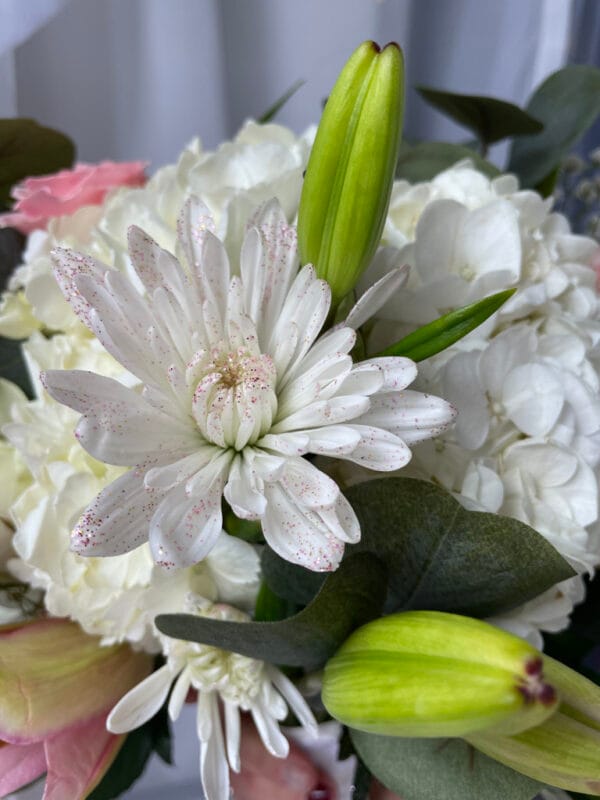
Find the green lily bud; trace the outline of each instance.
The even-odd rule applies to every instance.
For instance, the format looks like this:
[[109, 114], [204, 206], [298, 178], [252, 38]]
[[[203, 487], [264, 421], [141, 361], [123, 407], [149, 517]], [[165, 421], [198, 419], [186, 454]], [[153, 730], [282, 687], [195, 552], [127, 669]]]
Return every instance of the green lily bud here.
[[513, 736], [502, 736], [490, 731], [482, 731], [466, 737], [468, 742], [484, 753], [519, 772], [547, 784], [567, 790], [600, 796], [600, 690], [598, 686], [576, 672], [546, 656], [544, 660], [546, 674], [560, 690], [561, 702], [557, 712], [538, 726]]
[[381, 50], [375, 43], [368, 41], [359, 46], [342, 70], [326, 104], [307, 167], [298, 216], [298, 244], [302, 263], [313, 263], [319, 277], [327, 280], [331, 287], [334, 307], [355, 286], [360, 275], [371, 260], [380, 241], [389, 203], [400, 141], [403, 110], [403, 56], [398, 44], [390, 43]]
[[504, 733], [514, 733], [539, 724], [557, 710], [556, 690], [544, 680], [542, 656], [533, 646], [515, 636], [479, 620], [447, 613], [428, 611], [413, 611], [386, 616], [355, 631], [326, 666], [322, 694], [324, 704], [330, 714], [349, 726], [364, 731], [393, 736], [426, 737], [462, 736], [479, 730], [492, 729]]

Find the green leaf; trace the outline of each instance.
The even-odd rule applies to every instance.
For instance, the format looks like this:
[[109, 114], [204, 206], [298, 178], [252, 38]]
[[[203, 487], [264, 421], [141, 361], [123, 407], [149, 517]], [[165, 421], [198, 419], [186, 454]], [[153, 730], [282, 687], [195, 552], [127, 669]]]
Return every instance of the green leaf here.
[[10, 190], [16, 183], [29, 176], [49, 174], [72, 165], [75, 157], [75, 148], [73, 142], [65, 135], [52, 129], [41, 126], [33, 119], [22, 118], [20, 119], [0, 119], [0, 203], [7, 205], [11, 203]]
[[401, 340], [382, 351], [378, 356], [404, 356], [418, 362], [430, 357], [447, 348], [465, 336], [485, 321], [494, 313], [515, 293], [516, 289], [509, 289], [490, 296], [474, 303], [449, 313], [418, 329]]
[[155, 751], [167, 764], [172, 764], [171, 737], [167, 712], [165, 707], [156, 716], [141, 727], [133, 731], [128, 735], [115, 760], [101, 781], [88, 797], [88, 800], [112, 800], [118, 797], [133, 785], [143, 772], [151, 755]]
[[431, 105], [463, 126], [474, 132], [480, 141], [486, 146], [515, 135], [529, 135], [541, 132], [544, 126], [541, 122], [526, 111], [511, 103], [491, 97], [474, 95], [460, 94], [423, 87], [415, 87], [420, 95]]
[[261, 566], [264, 577], [271, 589], [279, 596], [299, 605], [307, 605], [315, 596], [322, 586], [326, 578], [326, 574], [314, 572], [289, 562], [279, 556], [270, 547], [264, 547], [261, 559]]
[[441, 172], [449, 168], [459, 161], [466, 159], [470, 159], [479, 171], [491, 178], [498, 176], [500, 172], [495, 166], [481, 157], [473, 150], [463, 145], [437, 142], [422, 142], [412, 146], [404, 143], [401, 148], [397, 164], [396, 177], [414, 183], [431, 180]]
[[409, 478], [387, 477], [352, 486], [346, 494], [360, 521], [362, 536], [360, 543], [347, 548], [348, 554], [366, 550], [376, 554], [388, 568], [389, 582], [388, 610], [409, 609], [429, 609], [481, 617], [485, 617], [509, 610], [540, 594], [552, 585], [576, 574], [554, 548], [537, 532], [517, 520], [489, 513], [467, 511], [446, 491], [431, 483]]
[[384, 602], [386, 585], [384, 566], [374, 555], [362, 553], [349, 558], [334, 572], [328, 575], [320, 592], [308, 606], [296, 615], [282, 621], [242, 623], [216, 620], [187, 614], [168, 614], [158, 616], [154, 622], [164, 635], [214, 646], [278, 664], [316, 668], [324, 664], [354, 629], [379, 616]]
[[582, 65], [570, 65], [549, 76], [535, 92], [528, 104], [527, 111], [544, 123], [544, 131], [534, 136], [515, 139], [512, 147], [507, 171], [517, 173], [523, 187], [534, 187], [542, 182], [554, 170], [592, 124], [600, 112], [600, 68]]
[[304, 85], [306, 81], [302, 79], [298, 79], [276, 100], [274, 104], [267, 109], [257, 120], [261, 124], [265, 124], [271, 121], [276, 115], [286, 104], [297, 91]]
[[280, 597], [272, 591], [267, 582], [263, 579], [257, 596], [254, 616], [254, 620], [258, 622], [272, 621], [284, 619], [289, 616], [290, 605], [288, 601]]
[[0, 337], [0, 377], [8, 380], [19, 386], [29, 398], [33, 398], [33, 389], [24, 358], [20, 341]]
[[544, 786], [476, 751], [460, 739], [416, 739], [382, 736], [351, 730], [351, 737], [358, 753], [371, 772], [387, 787], [398, 794], [404, 800], [491, 800], [531, 800]]

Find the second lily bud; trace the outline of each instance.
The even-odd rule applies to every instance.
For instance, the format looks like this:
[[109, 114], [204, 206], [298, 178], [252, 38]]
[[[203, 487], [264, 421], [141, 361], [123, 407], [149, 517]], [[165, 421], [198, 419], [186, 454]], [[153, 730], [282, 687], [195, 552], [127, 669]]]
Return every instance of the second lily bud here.
[[352, 728], [379, 734], [414, 737], [464, 736], [471, 732], [492, 729], [498, 732], [513, 734], [539, 724], [555, 712], [558, 701], [555, 689], [545, 679], [541, 654], [534, 647], [515, 636], [479, 620], [441, 612], [416, 611], [391, 615], [370, 623], [354, 632], [326, 667], [323, 684], [323, 701], [330, 714]]
[[403, 61], [401, 49], [394, 42], [381, 49], [371, 41], [364, 43], [356, 50], [342, 70], [326, 104], [308, 163], [300, 204], [298, 222], [299, 249], [302, 263], [313, 263], [319, 277], [327, 280], [331, 287], [334, 307], [354, 288], [362, 272], [370, 262], [380, 241], [389, 203], [398, 153], [403, 113]]

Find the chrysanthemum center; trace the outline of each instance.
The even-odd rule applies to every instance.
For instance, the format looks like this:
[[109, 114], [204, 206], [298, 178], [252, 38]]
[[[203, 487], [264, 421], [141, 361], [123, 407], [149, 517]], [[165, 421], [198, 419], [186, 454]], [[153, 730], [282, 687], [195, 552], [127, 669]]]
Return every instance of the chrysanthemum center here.
[[207, 440], [222, 447], [232, 447], [238, 450], [255, 441], [269, 430], [277, 405], [275, 392], [276, 372], [272, 358], [268, 354], [253, 353], [247, 347], [230, 348], [225, 345], [197, 353], [191, 368], [193, 375], [192, 385], [196, 386], [193, 398], [193, 414], [200, 430]]

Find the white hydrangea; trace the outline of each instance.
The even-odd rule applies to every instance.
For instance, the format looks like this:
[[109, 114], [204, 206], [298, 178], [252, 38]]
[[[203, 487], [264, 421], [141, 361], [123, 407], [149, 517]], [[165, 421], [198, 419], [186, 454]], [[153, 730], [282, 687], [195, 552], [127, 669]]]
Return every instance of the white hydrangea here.
[[[52, 615], [72, 617], [89, 633], [101, 636], [105, 643], [127, 640], [151, 651], [159, 649], [152, 622], [157, 613], [182, 610], [188, 592], [200, 592], [211, 600], [223, 600], [250, 608], [258, 589], [259, 571], [258, 555], [249, 544], [222, 533], [210, 557], [196, 567], [167, 574], [155, 567], [148, 546], [143, 546], [123, 556], [111, 558], [83, 558], [69, 550], [69, 536], [74, 521], [88, 502], [109, 483], [125, 471], [121, 468], [104, 465], [88, 455], [72, 435], [78, 416], [43, 393], [36, 399], [28, 402], [24, 396], [13, 395], [9, 422], [3, 426], [7, 450], [12, 446], [15, 459], [20, 454], [30, 469], [30, 484], [19, 494], [14, 492], [10, 511], [15, 529], [12, 545], [17, 556], [8, 561], [9, 568], [16, 577], [45, 591], [45, 604]], [[95, 341], [74, 336], [58, 335], [49, 339], [35, 333], [24, 348], [33, 375], [50, 365], [57, 367], [87, 368], [126, 380], [131, 378]]]
[[[595, 347], [600, 337], [600, 308], [595, 271], [588, 266], [598, 246], [593, 240], [572, 234], [565, 218], [551, 211], [551, 202], [530, 191], [519, 191], [515, 177], [487, 178], [463, 161], [426, 183], [413, 186], [399, 181], [395, 186], [383, 242], [401, 247], [399, 260], [412, 266], [408, 282], [382, 309], [368, 336], [368, 352], [374, 352], [404, 336], [406, 332], [451, 310], [508, 287], [517, 287], [518, 291], [490, 320], [448, 350], [419, 365], [418, 387], [450, 399], [460, 412], [455, 427], [434, 441], [418, 445], [411, 467], [415, 474], [438, 481], [468, 506], [518, 518], [542, 533], [579, 572], [590, 571], [600, 562], [598, 522], [598, 464], [600, 460], [600, 381]], [[575, 577], [498, 621], [540, 644], [539, 630], [555, 631], [566, 625], [568, 614], [583, 595], [581, 579]], [[364, 277], [365, 286], [382, 274], [373, 270]]]
[[200, 196], [214, 216], [218, 232], [229, 250], [239, 250], [249, 210], [277, 195], [289, 220], [297, 211], [302, 179], [313, 131], [300, 138], [282, 126], [247, 123], [232, 142], [226, 142], [214, 152], [204, 151], [198, 139], [185, 148], [177, 164], [160, 168], [142, 189], [118, 189], [101, 206], [85, 207], [69, 216], [52, 220], [47, 231], [36, 231], [29, 237], [22, 265], [16, 271], [0, 307], [0, 335], [29, 339], [24, 349], [37, 397], [32, 403], [12, 388], [0, 393], [3, 423], [10, 441], [0, 439], [0, 468], [4, 477], [0, 494], [0, 541], [3, 556], [15, 576], [45, 590], [45, 603], [51, 614], [72, 616], [87, 632], [102, 636], [105, 642], [129, 640], [151, 650], [160, 649], [151, 622], [158, 612], [181, 610], [186, 594], [193, 591], [209, 599], [229, 602], [246, 609], [252, 606], [258, 587], [259, 565], [255, 548], [222, 532], [209, 558], [199, 565], [167, 576], [153, 565], [147, 546], [119, 558], [83, 558], [69, 551], [69, 535], [72, 525], [88, 502], [124, 470], [102, 464], [87, 454], [72, 436], [78, 415], [54, 402], [43, 390], [38, 379], [40, 369], [87, 369], [134, 386], [137, 380], [121, 367], [79, 321], [63, 297], [53, 276], [49, 252], [56, 246], [75, 247], [133, 275], [127, 251], [127, 229], [132, 222], [142, 226], [165, 248], [175, 249], [177, 216], [184, 201], [193, 193]]
[[127, 248], [127, 229], [133, 223], [142, 228], [166, 250], [175, 252], [177, 219], [180, 209], [191, 194], [198, 196], [207, 206], [216, 223], [216, 233], [224, 243], [230, 256], [239, 254], [247, 221], [256, 207], [273, 197], [277, 197], [288, 219], [292, 220], [297, 212], [303, 173], [314, 131], [310, 130], [301, 138], [279, 125], [259, 125], [251, 121], [246, 123], [233, 141], [224, 143], [215, 151], [204, 151], [198, 138], [188, 145], [175, 165], [168, 165], [158, 170], [142, 189], [122, 188], [112, 193], [103, 206], [85, 207], [69, 216], [52, 220], [47, 232], [36, 231], [29, 238], [23, 264], [16, 271], [0, 306], [0, 335], [23, 339], [39, 327], [52, 331], [72, 331], [89, 336], [64, 299], [52, 275], [51, 250], [58, 246], [77, 249], [134, 276]]

